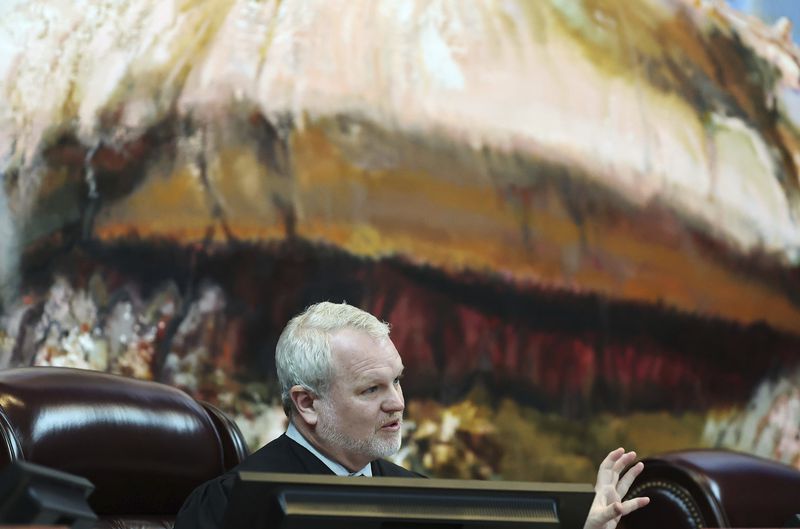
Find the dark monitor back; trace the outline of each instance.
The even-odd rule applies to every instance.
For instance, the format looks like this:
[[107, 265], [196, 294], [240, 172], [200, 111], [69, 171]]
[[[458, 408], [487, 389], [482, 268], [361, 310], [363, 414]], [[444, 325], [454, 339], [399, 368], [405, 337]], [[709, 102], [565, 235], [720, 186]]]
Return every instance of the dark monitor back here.
[[593, 488], [587, 484], [559, 484], [376, 477], [366, 478], [251, 472], [240, 472], [228, 507], [223, 528], [228, 529], [464, 529], [522, 528], [531, 529], [582, 529], [594, 495]]
[[75, 529], [85, 529], [93, 526], [97, 518], [87, 502], [87, 498], [94, 489], [93, 484], [84, 478], [25, 461], [16, 460], [5, 467], [0, 474], [0, 524], [22, 524], [67, 525]]

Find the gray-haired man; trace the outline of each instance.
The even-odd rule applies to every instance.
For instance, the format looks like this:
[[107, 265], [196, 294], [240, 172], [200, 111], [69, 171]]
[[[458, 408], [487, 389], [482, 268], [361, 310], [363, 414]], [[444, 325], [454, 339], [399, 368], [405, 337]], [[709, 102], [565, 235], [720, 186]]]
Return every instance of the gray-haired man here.
[[[423, 477], [384, 460], [399, 450], [404, 399], [400, 382], [404, 364], [389, 336], [389, 326], [368, 313], [350, 305], [324, 302], [313, 305], [290, 321], [280, 336], [276, 351], [276, 362], [284, 408], [290, 420], [286, 433], [254, 453], [233, 470], [201, 486], [192, 493], [179, 513], [175, 529], [218, 529], [221, 525], [237, 472], [242, 470], [297, 473], [407, 477]], [[595, 499], [586, 523], [586, 529], [613, 529], [621, 516], [646, 505], [649, 499], [641, 498], [620, 502], [642, 468], [639, 462], [620, 478], [621, 473], [636, 457], [620, 448], [610, 453], [601, 464], [597, 479]]]

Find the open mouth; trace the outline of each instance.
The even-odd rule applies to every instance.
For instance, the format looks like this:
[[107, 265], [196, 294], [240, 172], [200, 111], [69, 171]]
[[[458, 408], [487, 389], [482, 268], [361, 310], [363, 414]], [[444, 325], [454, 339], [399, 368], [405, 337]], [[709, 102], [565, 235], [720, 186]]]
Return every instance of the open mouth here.
[[[463, 97], [429, 83], [362, 75], [367, 91], [348, 92], [338, 81], [310, 76], [288, 82], [270, 66], [284, 63], [281, 56], [260, 57], [269, 75], [253, 85], [230, 85], [230, 93], [254, 93], [242, 100], [202, 88], [229, 85], [196, 81], [216, 72], [217, 82], [229, 77], [222, 65], [172, 53], [173, 76], [160, 58], [149, 67], [136, 61], [105, 103], [84, 105], [72, 95], [98, 92], [72, 86], [73, 76], [59, 74], [66, 92], [43, 107], [56, 109], [47, 122], [35, 104], [0, 146], [0, 367], [38, 363], [86, 367], [168, 382], [244, 416], [255, 416], [254, 405], [280, 400], [274, 373], [274, 349], [284, 323], [312, 302], [345, 300], [392, 324], [392, 338], [407, 367], [403, 385], [408, 397], [453, 403], [477, 388], [497, 401], [506, 397], [571, 420], [606, 413], [703, 411], [741, 405], [763, 379], [795, 368], [800, 360], [800, 262], [796, 221], [800, 195], [797, 173], [797, 127], [774, 102], [779, 92], [772, 74], [759, 86], [747, 65], [759, 63], [753, 50], [741, 61], [742, 41], [728, 30], [697, 30], [685, 16], [663, 26], [681, 52], [663, 54], [649, 31], [635, 30], [630, 50], [617, 54], [617, 34], [583, 36], [571, 24], [555, 25], [548, 49], [522, 39], [530, 30], [502, 32], [513, 40], [497, 49], [530, 50], [487, 65], [544, 97], [514, 88], [505, 95], [486, 88], [485, 54], [455, 53], [474, 57]], [[336, 72], [336, 64], [313, 46], [338, 41], [338, 26], [320, 15], [316, 28], [332, 31], [330, 39], [281, 39], [307, 51], [285, 55], [295, 72]], [[584, 92], [525, 80], [549, 78], [595, 89], [602, 113], [584, 115]], [[511, 57], [547, 57], [551, 50], [587, 49], [586, 63], [553, 60], [516, 62]], [[379, 91], [386, 87], [421, 87], [391, 100], [407, 102], [396, 108]], [[243, 43], [234, 31], [189, 41], [205, 43]], [[64, 63], [105, 66], [89, 48]], [[195, 57], [231, 56], [211, 50], [185, 48]], [[120, 35], [120, 46], [139, 46], [136, 34]], [[635, 2], [608, 6], [638, 16]], [[74, 111], [85, 108], [98, 119], [84, 123]], [[296, 100], [295, 86], [308, 86], [309, 99]], [[9, 93], [24, 93], [26, 84], [11, 81]], [[557, 131], [550, 120], [523, 117], [558, 115]], [[382, 431], [400, 429], [399, 421], [381, 426]], [[648, 66], [631, 69], [630, 56]], [[452, 110], [430, 115], [439, 104]], [[32, 61], [20, 51], [19, 64]]]
[[401, 427], [402, 421], [398, 420], [384, 424], [381, 428], [381, 430], [386, 431], [390, 431], [392, 432], [399, 431]]

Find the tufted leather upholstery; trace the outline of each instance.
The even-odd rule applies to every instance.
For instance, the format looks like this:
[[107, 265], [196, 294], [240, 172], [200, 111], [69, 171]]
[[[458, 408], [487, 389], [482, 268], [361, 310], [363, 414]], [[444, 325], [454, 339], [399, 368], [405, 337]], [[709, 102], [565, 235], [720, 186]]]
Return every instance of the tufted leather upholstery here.
[[652, 502], [646, 507], [623, 518], [621, 527], [625, 529], [697, 529], [701, 527], [783, 527], [792, 517], [800, 512], [800, 471], [792, 467], [747, 454], [720, 450], [695, 450], [670, 453], [644, 459], [645, 469], [630, 488], [628, 497], [649, 496]]
[[91, 371], [50, 367], [33, 367], [0, 371], [0, 467], [16, 459], [22, 459], [88, 478], [96, 486], [89, 502], [101, 519], [101, 527], [129, 528], [170, 527], [184, 499], [197, 485], [226, 471], [244, 458], [247, 450], [243, 437], [233, 422], [211, 405], [200, 403], [181, 391], [166, 385]]

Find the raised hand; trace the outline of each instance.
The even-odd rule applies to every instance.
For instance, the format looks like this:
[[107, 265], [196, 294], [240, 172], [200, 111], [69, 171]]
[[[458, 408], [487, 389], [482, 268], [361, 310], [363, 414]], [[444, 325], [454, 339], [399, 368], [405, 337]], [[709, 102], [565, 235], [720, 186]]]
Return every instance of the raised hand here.
[[626, 453], [623, 448], [618, 448], [608, 454], [601, 464], [599, 468], [595, 489], [595, 497], [585, 524], [584, 529], [615, 529], [621, 517], [648, 504], [650, 500], [646, 497], [637, 498], [622, 502], [622, 499], [628, 491], [635, 478], [642, 472], [644, 465], [640, 462], [635, 465], [620, 479], [620, 476], [624, 469], [636, 459], [636, 453], [632, 451]]

